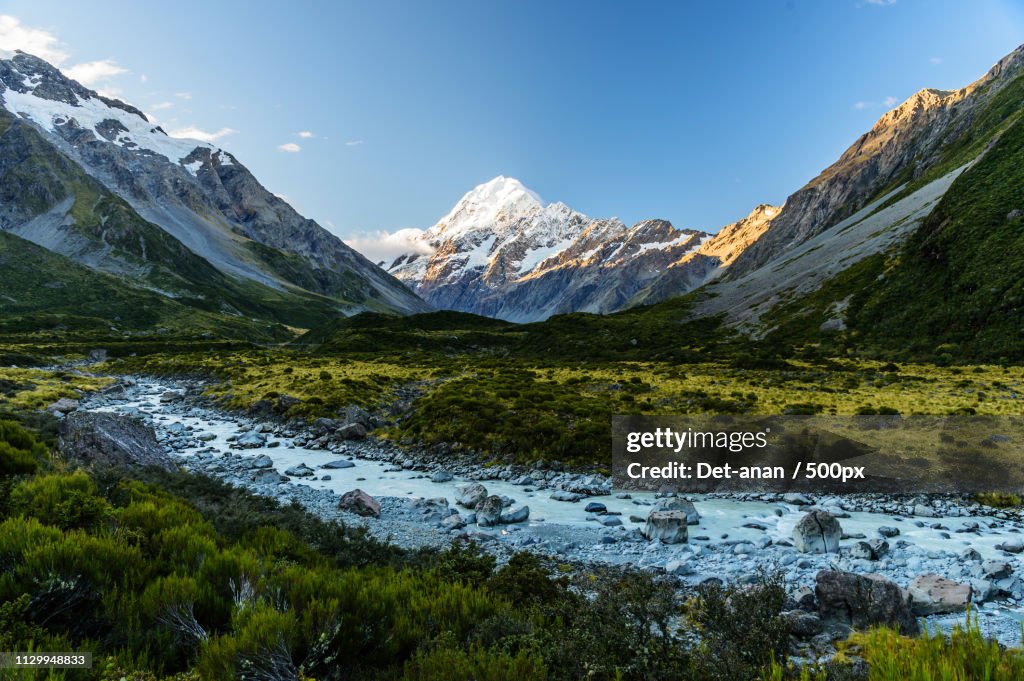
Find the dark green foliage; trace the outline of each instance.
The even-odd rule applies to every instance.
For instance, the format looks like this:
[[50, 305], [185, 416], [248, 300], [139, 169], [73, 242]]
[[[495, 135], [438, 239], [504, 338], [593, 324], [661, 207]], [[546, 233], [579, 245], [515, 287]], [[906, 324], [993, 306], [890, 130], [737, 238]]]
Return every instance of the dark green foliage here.
[[0, 421], [0, 478], [16, 475], [32, 473], [37, 469], [39, 461], [46, 455], [46, 446], [40, 443], [21, 426], [11, 421]]

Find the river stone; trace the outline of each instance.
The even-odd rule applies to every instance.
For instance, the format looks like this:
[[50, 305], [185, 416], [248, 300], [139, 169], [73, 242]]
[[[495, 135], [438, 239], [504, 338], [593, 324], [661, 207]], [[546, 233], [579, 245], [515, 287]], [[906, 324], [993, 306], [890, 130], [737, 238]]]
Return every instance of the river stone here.
[[1005, 561], [993, 560], [986, 560], [981, 563], [977, 570], [978, 576], [990, 580], [995, 580], [1007, 577], [1013, 572], [1013, 566], [1009, 563]]
[[441, 522], [442, 527], [451, 530], [456, 530], [464, 528], [467, 524], [464, 518], [457, 512], [442, 519]]
[[997, 544], [996, 548], [1012, 554], [1018, 554], [1024, 552], [1024, 543], [1019, 539], [1012, 539], [1006, 541], [1001, 544]]
[[61, 452], [70, 459], [88, 465], [123, 467], [142, 467], [153, 466], [169, 471], [176, 471], [177, 467], [158, 442], [153, 429], [137, 418], [110, 412], [72, 412], [60, 423], [58, 445]]
[[816, 574], [815, 595], [819, 605], [819, 616], [826, 625], [863, 629], [876, 625], [898, 626], [901, 633], [915, 636], [919, 631], [919, 625], [911, 610], [909, 598], [896, 584], [879, 575], [869, 575], [863, 576], [848, 572], [833, 570], [823, 570]]
[[481, 484], [477, 483], [467, 483], [469, 484], [459, 485], [456, 489], [456, 503], [468, 509], [475, 509], [479, 503], [483, 501], [488, 495], [486, 488]]
[[935, 517], [937, 515], [933, 509], [928, 506], [918, 503], [913, 508], [913, 515], [921, 517]]
[[582, 495], [577, 493], [564, 490], [557, 490], [552, 493], [550, 497], [552, 500], [569, 502], [574, 503], [579, 501], [582, 497]]
[[487, 527], [496, 525], [500, 523], [503, 507], [503, 503], [501, 497], [496, 495], [489, 495], [475, 505], [477, 524], [482, 527]]
[[912, 609], [915, 614], [920, 615], [944, 614], [962, 612], [966, 610], [971, 600], [971, 586], [955, 582], [935, 574], [925, 574], [917, 577], [909, 584], [908, 591], [912, 599]]
[[687, 513], [679, 510], [662, 510], [660, 511], [652, 511], [648, 516], [644, 531], [644, 536], [651, 541], [659, 540], [663, 543], [667, 544], [686, 543], [688, 538], [687, 527]]
[[892, 538], [900, 535], [900, 531], [898, 528], [889, 526], [880, 526], [878, 529], [878, 533], [883, 537], [888, 538]]
[[875, 539], [868, 541], [858, 541], [850, 550], [850, 558], [857, 559], [872, 561], [877, 561], [888, 552], [889, 546], [888, 542], [881, 539]]
[[454, 475], [450, 472], [446, 470], [440, 470], [432, 474], [430, 478], [431, 482], [436, 483], [443, 483], [452, 481], [454, 479]]
[[358, 488], [345, 493], [338, 502], [338, 508], [342, 510], [351, 512], [361, 516], [380, 517], [380, 503], [368, 494]]
[[269, 456], [264, 454], [254, 458], [249, 463], [249, 468], [254, 469], [265, 469], [273, 467], [273, 461]]
[[266, 442], [267, 438], [266, 435], [254, 430], [246, 433], [240, 436], [235, 440], [235, 444], [243, 448], [257, 448], [263, 446]]
[[307, 466], [303, 463], [300, 463], [285, 470], [285, 475], [296, 477], [308, 477], [314, 475], [315, 471]]
[[788, 504], [801, 506], [806, 505], [811, 505], [812, 503], [810, 499], [809, 499], [803, 494], [795, 492], [791, 492], [783, 495], [783, 502]]
[[838, 551], [842, 530], [838, 521], [832, 514], [825, 511], [816, 510], [805, 514], [793, 529], [792, 535], [795, 549], [802, 553], [830, 553]]
[[278, 484], [287, 480], [285, 478], [275, 471], [271, 469], [263, 469], [254, 474], [252, 477], [253, 482], [260, 485], [273, 484]]
[[679, 511], [687, 514], [687, 525], [698, 525], [700, 520], [700, 516], [693, 503], [686, 499], [678, 497], [669, 497], [660, 499], [654, 503], [651, 509], [652, 513], [658, 511]]
[[607, 509], [605, 504], [598, 502], [590, 502], [585, 506], [584, 511], [588, 513], [605, 513]]
[[343, 459], [332, 461], [321, 465], [321, 469], [345, 469], [354, 467], [356, 465], [351, 461]]
[[500, 514], [500, 523], [510, 524], [522, 522], [526, 521], [529, 518], [530, 510], [528, 506], [523, 505], [521, 506], [514, 506], [507, 511]]

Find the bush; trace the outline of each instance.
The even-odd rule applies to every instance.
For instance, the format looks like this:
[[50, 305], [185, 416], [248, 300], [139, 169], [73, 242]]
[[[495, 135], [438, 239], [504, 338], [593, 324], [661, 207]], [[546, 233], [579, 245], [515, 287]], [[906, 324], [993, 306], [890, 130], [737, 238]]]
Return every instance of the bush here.
[[480, 648], [462, 650], [446, 647], [440, 647], [427, 651], [419, 651], [405, 666], [404, 680], [409, 681], [503, 681], [514, 679], [518, 681], [542, 681], [549, 678], [545, 665], [539, 657], [524, 650], [513, 655], [505, 652], [493, 652]]

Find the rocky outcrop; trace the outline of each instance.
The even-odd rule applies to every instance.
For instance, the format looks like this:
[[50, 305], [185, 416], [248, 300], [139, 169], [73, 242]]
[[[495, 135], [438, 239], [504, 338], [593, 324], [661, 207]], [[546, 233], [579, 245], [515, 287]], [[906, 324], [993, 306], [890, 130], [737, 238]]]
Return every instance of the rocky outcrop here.
[[72, 412], [60, 423], [58, 443], [59, 449], [67, 458], [86, 465], [122, 467], [144, 467], [153, 466], [169, 471], [177, 470], [176, 465], [158, 442], [154, 430], [137, 418], [108, 412]]
[[794, 528], [792, 535], [794, 546], [798, 551], [806, 553], [836, 553], [839, 548], [839, 542], [842, 536], [842, 529], [836, 517], [827, 511], [816, 510], [810, 512], [803, 516]]
[[678, 497], [669, 497], [657, 500], [651, 508], [651, 512], [664, 511], [679, 511], [686, 514], [688, 525], [698, 525], [700, 521], [700, 516], [696, 508], [692, 502], [686, 499]]
[[842, 629], [846, 628], [863, 629], [876, 625], [896, 626], [904, 635], [916, 635], [920, 628], [911, 608], [910, 598], [900, 587], [883, 577], [876, 575], [859, 575], [849, 572], [828, 570], [819, 572], [816, 577], [815, 594], [819, 609], [819, 616], [827, 627]]
[[338, 503], [338, 509], [350, 512], [362, 516], [379, 518], [381, 507], [379, 502], [367, 493], [357, 488], [346, 493], [341, 497]]

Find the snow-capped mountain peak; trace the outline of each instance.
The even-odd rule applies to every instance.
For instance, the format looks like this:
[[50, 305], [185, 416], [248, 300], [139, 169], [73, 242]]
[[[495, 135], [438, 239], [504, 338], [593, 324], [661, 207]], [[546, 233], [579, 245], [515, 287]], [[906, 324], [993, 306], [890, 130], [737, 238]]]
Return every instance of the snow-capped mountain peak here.
[[538, 195], [524, 186], [518, 179], [499, 176], [489, 181], [477, 186], [463, 196], [449, 213], [440, 220], [432, 229], [433, 237], [451, 237], [477, 230], [506, 226], [519, 219], [531, 216], [544, 208], [544, 204]]
[[151, 152], [165, 157], [173, 163], [182, 165], [194, 175], [199, 165], [185, 161], [197, 148], [208, 149], [222, 165], [230, 165], [232, 161], [229, 154], [210, 144], [198, 140], [171, 137], [161, 128], [148, 120], [142, 111], [118, 100], [103, 96], [64, 76], [56, 67], [37, 57], [18, 51], [13, 58], [0, 63], [0, 97], [9, 111], [31, 120], [45, 130], [56, 133], [78, 130], [96, 140], [110, 142], [128, 149]]

